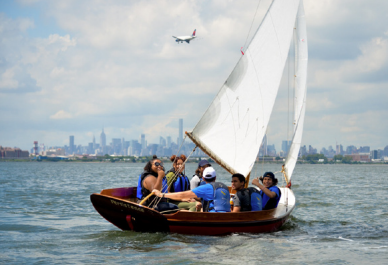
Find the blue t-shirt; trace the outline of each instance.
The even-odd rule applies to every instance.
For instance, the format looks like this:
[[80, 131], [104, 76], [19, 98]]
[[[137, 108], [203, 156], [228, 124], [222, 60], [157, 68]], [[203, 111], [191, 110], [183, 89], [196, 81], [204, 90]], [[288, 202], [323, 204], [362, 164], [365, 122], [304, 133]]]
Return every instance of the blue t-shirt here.
[[[272, 199], [277, 200], [276, 207], [280, 198], [279, 189], [277, 186], [273, 186], [267, 189], [274, 192], [278, 195], [274, 198]], [[262, 202], [262, 208], [264, 209], [267, 203], [270, 199], [261, 189], [260, 193], [263, 199]]]
[[[193, 189], [192, 191], [198, 198], [202, 198], [205, 201], [210, 201], [214, 200], [214, 189], [212, 185], [208, 183], [207, 184], [199, 186]], [[210, 212], [215, 212], [213, 202], [211, 202], [209, 206], [209, 208], [214, 209], [209, 211]]]

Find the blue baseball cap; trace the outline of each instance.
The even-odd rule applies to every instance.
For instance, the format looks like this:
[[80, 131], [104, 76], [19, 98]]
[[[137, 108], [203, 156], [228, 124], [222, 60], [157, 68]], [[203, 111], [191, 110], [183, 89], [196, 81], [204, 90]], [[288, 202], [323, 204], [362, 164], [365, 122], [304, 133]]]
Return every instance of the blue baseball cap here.
[[199, 160], [198, 167], [202, 167], [206, 165], [212, 166], [211, 165], [208, 160], [201, 160], [200, 162]]

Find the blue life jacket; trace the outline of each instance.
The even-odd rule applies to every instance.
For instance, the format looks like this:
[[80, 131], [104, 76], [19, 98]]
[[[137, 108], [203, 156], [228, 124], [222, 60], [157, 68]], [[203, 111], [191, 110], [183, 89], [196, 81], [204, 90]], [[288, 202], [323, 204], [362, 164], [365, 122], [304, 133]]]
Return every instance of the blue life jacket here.
[[[281, 191], [277, 186], [273, 186], [269, 189], [273, 188], [277, 189], [279, 196], [277, 196], [274, 198], [270, 198], [262, 191], [260, 191], [261, 196], [262, 194], [263, 202], [266, 201], [265, 205], [263, 205], [263, 210], [267, 210], [272, 209], [277, 207], [281, 196]], [[274, 192], [276, 192], [275, 190]]]
[[[139, 175], [139, 176], [137, 188], [137, 198], [140, 200], [149, 195], [152, 192], [150, 192], [144, 187], [143, 182], [146, 176], [151, 175], [157, 178], [157, 174], [156, 173], [144, 172]], [[162, 193], [166, 193], [168, 192], [167, 179], [164, 177], [162, 180]]]
[[213, 200], [209, 201], [202, 201], [204, 212], [229, 212], [231, 211], [230, 200], [230, 195], [228, 187], [224, 184], [219, 182], [212, 182], [211, 184], [214, 190]]
[[180, 192], [190, 190], [190, 182], [187, 176], [182, 174], [179, 174], [175, 176], [175, 172], [174, 169], [173, 169], [168, 172], [172, 172], [174, 175], [174, 180], [172, 184], [170, 186], [170, 192]]
[[240, 210], [241, 212], [250, 211], [261, 211], [262, 209], [262, 197], [257, 189], [256, 189], [252, 187], [248, 187], [250, 188], [245, 188], [241, 190], [240, 190], [235, 194], [237, 195], [240, 202]]
[[261, 211], [262, 209], [262, 197], [257, 189], [253, 188], [254, 187], [250, 187], [248, 188], [250, 196], [250, 201], [251, 211]]

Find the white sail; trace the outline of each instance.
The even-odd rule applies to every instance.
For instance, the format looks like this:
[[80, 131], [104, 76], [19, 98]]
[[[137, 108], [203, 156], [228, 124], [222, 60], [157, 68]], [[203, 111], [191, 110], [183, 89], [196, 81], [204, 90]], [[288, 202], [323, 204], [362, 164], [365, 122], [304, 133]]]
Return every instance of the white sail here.
[[295, 52], [295, 87], [294, 110], [294, 132], [291, 146], [285, 162], [285, 172], [289, 182], [290, 180], [297, 161], [301, 143], [305, 115], [306, 95], [306, 91], [308, 55], [308, 50], [305, 17], [303, 5], [303, 1], [300, 1], [298, 13], [296, 21]]
[[250, 44], [212, 103], [192, 132], [187, 134], [197, 145], [231, 173], [240, 173], [247, 176], [251, 170], [258, 154], [263, 137], [264, 137], [277, 93], [292, 38], [294, 26], [300, 0], [274, 0]]

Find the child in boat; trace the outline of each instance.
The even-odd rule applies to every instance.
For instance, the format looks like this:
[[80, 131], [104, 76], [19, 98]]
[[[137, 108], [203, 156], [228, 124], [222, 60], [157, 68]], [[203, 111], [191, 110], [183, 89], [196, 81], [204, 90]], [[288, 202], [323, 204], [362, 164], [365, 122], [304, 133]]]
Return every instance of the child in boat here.
[[188, 191], [173, 193], [163, 193], [157, 189], [153, 191], [155, 195], [159, 197], [172, 199], [177, 200], [186, 200], [192, 198], [196, 199], [198, 198], [202, 198], [203, 212], [230, 212], [230, 194], [227, 186], [220, 182], [215, 182], [216, 178], [216, 171], [211, 167], [207, 167], [203, 172], [203, 178], [206, 183], [205, 185], [202, 185], [192, 190]]
[[196, 169], [195, 174], [192, 178], [190, 182], [190, 186], [191, 190], [201, 185], [202, 184], [206, 184], [202, 179], [202, 174], [205, 168], [210, 167], [211, 165], [208, 160], [200, 160], [198, 164], [198, 168]]
[[245, 177], [241, 174], [237, 173], [232, 175], [232, 179], [231, 183], [232, 189], [237, 191], [233, 199], [233, 212], [256, 211], [262, 211], [262, 197], [257, 189], [252, 187], [245, 188]]
[[[168, 171], [166, 176], [168, 188], [168, 192], [180, 192], [190, 190], [190, 182], [187, 176], [184, 174], [186, 157], [186, 156], [182, 154], [178, 157], [175, 155], [171, 156], [170, 159], [173, 163], [173, 168]], [[192, 211], [196, 211], [196, 201], [193, 199], [189, 199], [189, 201], [182, 201], [168, 200], [170, 202], [177, 205], [181, 209]]]
[[260, 194], [262, 195], [263, 201], [262, 199], [263, 210], [266, 210], [276, 208], [278, 204], [280, 199], [281, 193], [280, 189], [276, 186], [278, 182], [278, 181], [275, 177], [275, 175], [271, 172], [265, 172], [263, 175], [262, 180], [263, 184], [260, 183], [259, 178], [253, 179], [252, 184], [260, 188], [261, 189]]
[[[154, 155], [152, 160], [147, 163], [144, 168], [144, 172], [139, 176], [138, 191], [137, 195], [139, 200], [137, 201], [139, 202], [145, 198], [150, 194], [152, 190], [163, 190], [164, 192], [168, 192], [167, 187], [167, 182], [164, 171], [163, 162]], [[169, 203], [165, 200], [160, 200], [154, 197], [156, 196], [150, 196], [145, 203], [146, 206], [152, 207], [159, 211], [173, 210], [179, 208], [175, 204]]]

